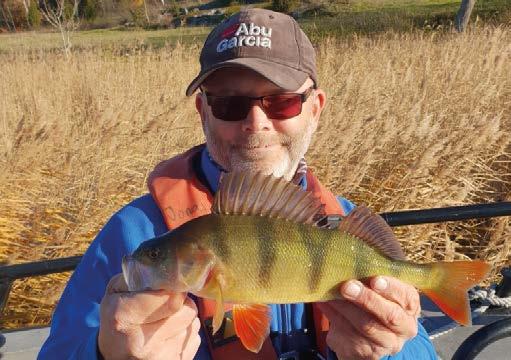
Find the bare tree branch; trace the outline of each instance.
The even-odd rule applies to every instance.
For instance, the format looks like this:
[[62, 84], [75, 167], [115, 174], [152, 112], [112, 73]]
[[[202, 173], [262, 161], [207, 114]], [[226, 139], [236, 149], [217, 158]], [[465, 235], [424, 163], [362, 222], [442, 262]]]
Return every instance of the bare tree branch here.
[[22, 0], [23, 5], [25, 9], [25, 14], [28, 15], [29, 11], [30, 4], [30, 0]]
[[9, 5], [7, 3], [7, 9], [6, 9], [8, 13], [11, 23], [12, 26], [15, 32], [17, 31], [15, 22], [13, 18], [11, 10]]
[[0, 5], [0, 9], [2, 13], [2, 17], [4, 20], [7, 27], [9, 31], [13, 31], [13, 29], [16, 30], [14, 24], [14, 28], [12, 27], [13, 25], [9, 20], [5, 12], [4, 5], [6, 4], [2, 3]]
[[60, 32], [63, 43], [63, 48], [67, 57], [69, 55], [72, 45], [70, 40], [71, 38], [71, 34], [79, 27], [78, 10], [80, 0], [73, 0], [72, 12], [69, 14], [65, 13], [66, 0], [56, 0], [56, 6], [49, 6], [46, 0], [42, 0], [40, 10], [46, 21]]

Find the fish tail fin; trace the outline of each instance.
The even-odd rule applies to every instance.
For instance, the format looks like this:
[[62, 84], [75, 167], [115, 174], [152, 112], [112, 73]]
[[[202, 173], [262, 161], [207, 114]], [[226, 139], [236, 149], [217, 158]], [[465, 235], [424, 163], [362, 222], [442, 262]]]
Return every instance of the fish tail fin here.
[[432, 271], [436, 274], [435, 278], [438, 279], [432, 287], [427, 289], [421, 289], [439, 308], [455, 321], [466, 326], [471, 326], [471, 314], [469, 301], [467, 292], [469, 288], [480, 282], [490, 270], [490, 265], [482, 261], [456, 261], [454, 262], [440, 262], [432, 264]]

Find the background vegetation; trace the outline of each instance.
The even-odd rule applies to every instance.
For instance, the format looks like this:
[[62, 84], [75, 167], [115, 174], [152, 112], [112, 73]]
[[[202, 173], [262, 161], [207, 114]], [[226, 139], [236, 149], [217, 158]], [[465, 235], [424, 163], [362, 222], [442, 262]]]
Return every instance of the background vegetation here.
[[[74, 51], [66, 58], [59, 49], [58, 37], [53, 33], [0, 35], [0, 169], [0, 263], [10, 264], [82, 254], [111, 215], [129, 201], [146, 192], [146, 179], [155, 164], [204, 140], [192, 99], [185, 97], [184, 90], [197, 71], [201, 41], [209, 28], [181, 28], [174, 30], [143, 31], [99, 30], [75, 33]], [[361, 8], [363, 14], [356, 33], [329, 28], [328, 14], [304, 20], [304, 26], [317, 47], [320, 83], [328, 95], [328, 104], [308, 156], [308, 163], [329, 188], [359, 204], [367, 204], [378, 212], [511, 200], [511, 37], [510, 22], [500, 17], [501, 24], [474, 20], [468, 33], [461, 35], [441, 27], [423, 27], [402, 31], [411, 24], [381, 29], [372, 25], [377, 16]], [[489, 220], [404, 227], [396, 230], [409, 259], [418, 262], [475, 258], [488, 260], [494, 267], [490, 281], [496, 281], [499, 268], [511, 264], [511, 228], [507, 217]], [[0, 328], [47, 324], [69, 273], [15, 282], [6, 310], [0, 316]], [[339, 12], [340, 19], [349, 19], [350, 15]]]
[[[461, 0], [309, 0], [302, 1], [294, 0], [273, 0], [269, 1], [259, 0], [0, 0], [0, 32], [45, 29], [52, 27], [42, 15], [45, 5], [51, 8], [62, 2], [67, 10], [65, 14], [69, 15], [75, 1], [79, 4], [77, 10], [73, 15], [81, 30], [119, 27], [123, 29], [131, 29], [135, 27], [141, 27], [149, 29], [160, 28], [172, 28], [188, 25], [210, 26], [237, 11], [244, 6], [261, 7], [289, 13], [298, 19], [314, 21], [318, 16], [322, 18], [322, 30], [331, 35], [331, 31], [344, 33], [381, 31], [390, 28], [398, 28], [408, 30], [412, 27], [443, 27], [452, 25], [455, 13], [459, 9]], [[485, 22], [492, 21], [501, 22], [505, 19], [509, 20], [509, 0], [476, 0], [473, 16]]]

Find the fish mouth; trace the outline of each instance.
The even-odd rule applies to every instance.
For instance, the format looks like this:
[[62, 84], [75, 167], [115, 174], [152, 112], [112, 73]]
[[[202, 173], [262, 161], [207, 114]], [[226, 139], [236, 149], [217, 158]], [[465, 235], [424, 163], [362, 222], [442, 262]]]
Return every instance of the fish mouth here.
[[150, 267], [146, 266], [133, 258], [131, 255], [125, 255], [122, 260], [122, 272], [129, 291], [140, 291], [145, 290], [152, 289], [153, 275]]

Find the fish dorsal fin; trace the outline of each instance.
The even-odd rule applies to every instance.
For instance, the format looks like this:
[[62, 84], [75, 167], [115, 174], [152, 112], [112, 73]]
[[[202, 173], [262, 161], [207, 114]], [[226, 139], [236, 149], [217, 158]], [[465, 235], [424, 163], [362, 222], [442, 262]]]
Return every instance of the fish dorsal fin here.
[[391, 229], [382, 217], [374, 213], [365, 206], [358, 206], [353, 210], [340, 222], [339, 230], [350, 234], [360, 239], [372, 247], [377, 249], [391, 258], [401, 260], [405, 260], [405, 255], [399, 243]]
[[222, 175], [212, 208], [212, 213], [228, 215], [257, 215], [283, 219], [299, 223], [315, 224], [316, 219], [323, 213], [324, 206], [319, 199], [311, 192], [305, 191], [300, 187], [282, 178], [278, 178], [271, 175], [265, 175], [260, 172], [230, 172]]

